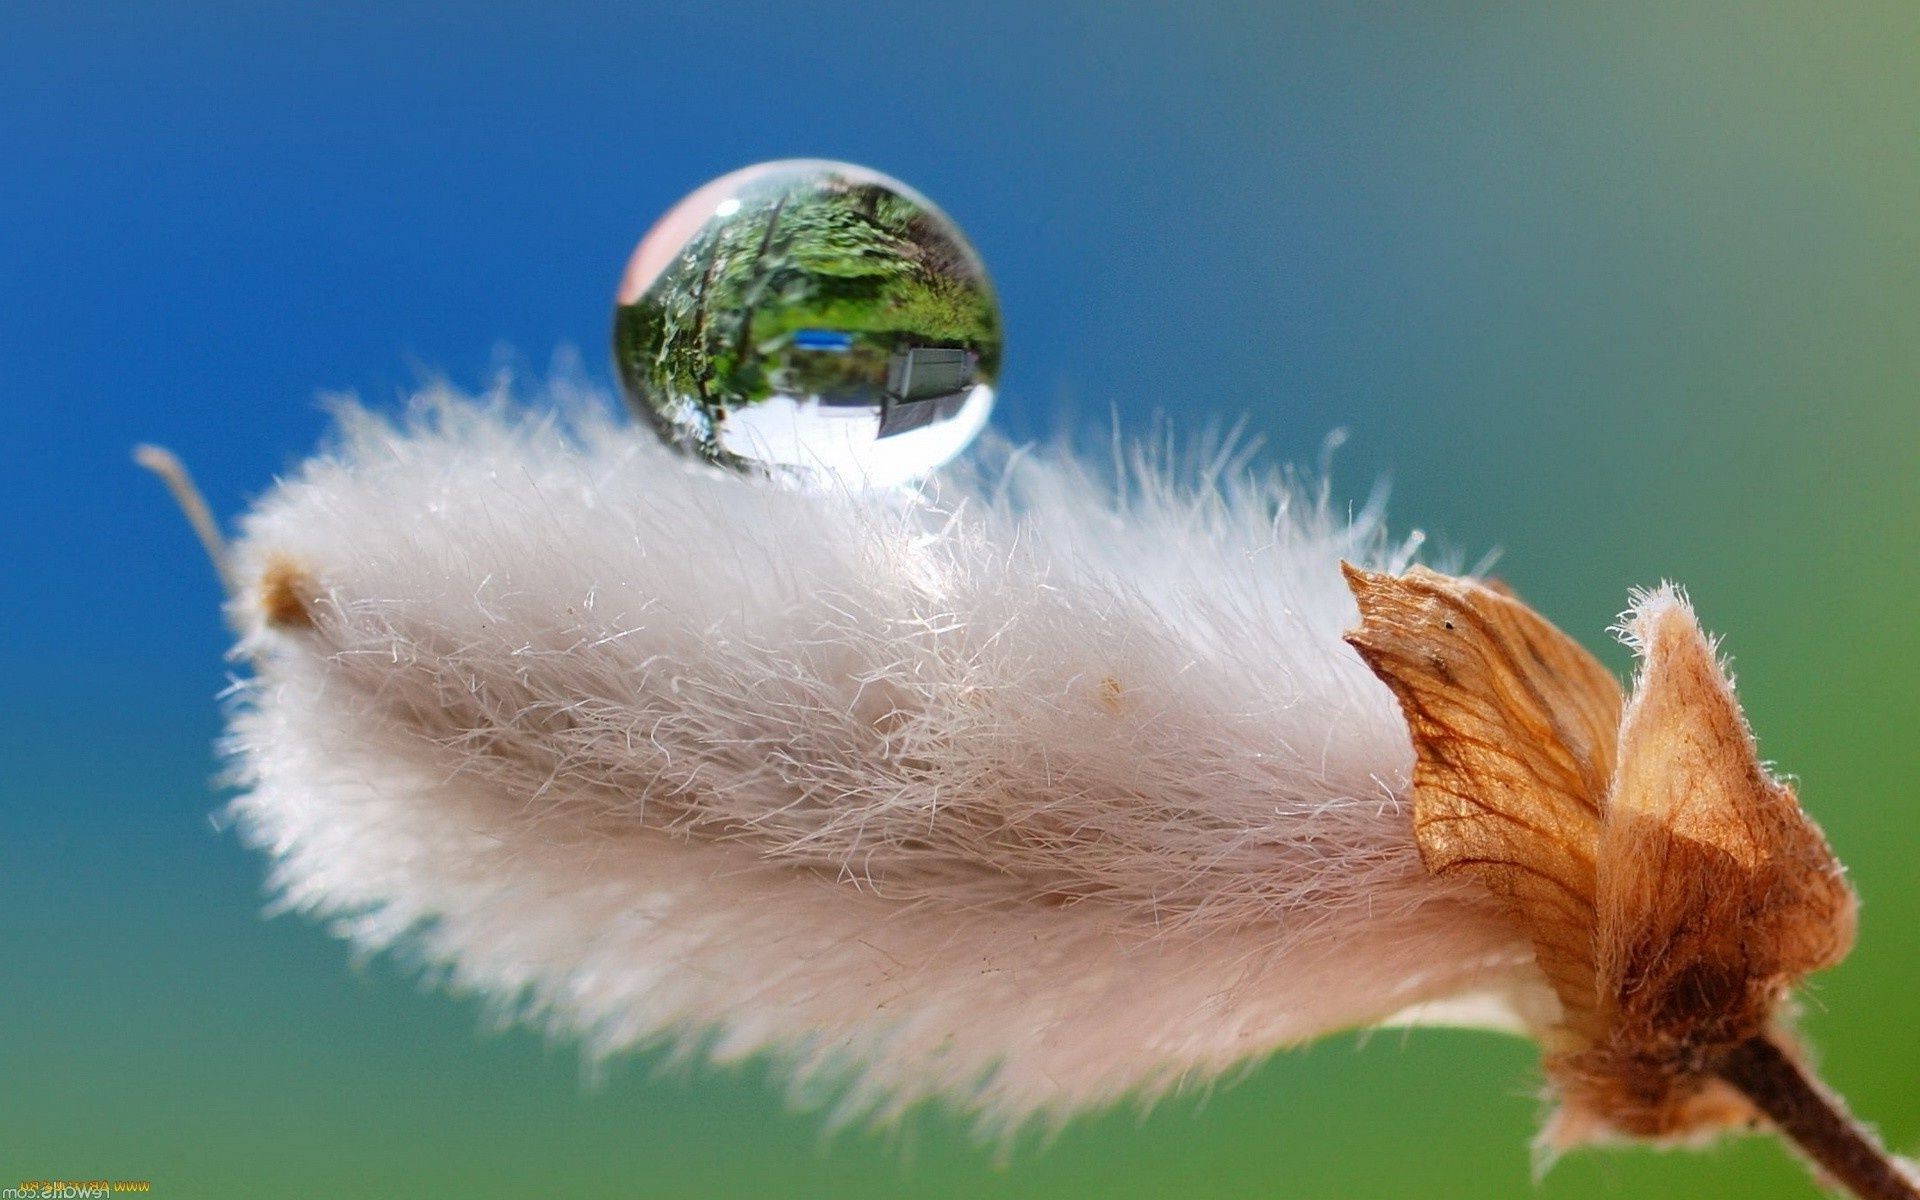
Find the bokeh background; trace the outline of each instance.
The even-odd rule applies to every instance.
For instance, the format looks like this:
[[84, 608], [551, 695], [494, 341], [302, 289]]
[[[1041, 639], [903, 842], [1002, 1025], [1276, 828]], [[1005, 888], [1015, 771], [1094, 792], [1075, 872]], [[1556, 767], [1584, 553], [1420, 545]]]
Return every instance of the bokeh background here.
[[[1251, 5], [568, 3], [530, 4], [7, 4], [0, 7], [0, 605], [0, 963], [0, 1177], [151, 1178], [156, 1196], [1047, 1196], [1482, 1197], [1534, 1195], [1526, 1149], [1538, 1110], [1531, 1048], [1491, 1036], [1440, 1032], [1337, 1039], [1271, 1060], [1213, 1095], [1092, 1117], [1002, 1165], [939, 1112], [893, 1135], [824, 1135], [755, 1070], [667, 1072], [643, 1056], [586, 1081], [577, 1053], [526, 1031], [487, 1032], [476, 1003], [429, 994], [392, 962], [356, 963], [317, 927], [261, 915], [260, 862], [213, 826], [217, 694], [228, 670], [213, 578], [168, 500], [126, 461], [136, 439], [178, 447], [229, 515], [320, 437], [323, 389], [388, 403], [434, 371], [479, 385], [510, 346], [536, 375], [568, 344], [603, 381], [611, 289], [633, 240], [686, 189], [744, 162], [809, 153], [869, 162], [922, 188], [963, 222], [998, 275], [1009, 331], [1002, 424], [1024, 435], [1075, 423], [1147, 433], [1157, 410], [1187, 428], [1244, 418], [1274, 461], [1313, 459], [1330, 429], [1349, 429], [1335, 490], [1356, 498], [1391, 468], [1398, 518], [1471, 555], [1502, 546], [1502, 575], [1621, 667], [1603, 632], [1633, 584], [1683, 579], [1734, 655], [1765, 753], [1795, 771], [1868, 900], [1856, 957], [1819, 982], [1809, 1021], [1831, 1078], [1902, 1147], [1920, 1149], [1920, 840], [1915, 821], [1920, 669], [1920, 9], [1909, 3]], [[1763, 1140], [1705, 1154], [1579, 1153], [1546, 1176], [1540, 1197], [1813, 1196], [1800, 1168]]]

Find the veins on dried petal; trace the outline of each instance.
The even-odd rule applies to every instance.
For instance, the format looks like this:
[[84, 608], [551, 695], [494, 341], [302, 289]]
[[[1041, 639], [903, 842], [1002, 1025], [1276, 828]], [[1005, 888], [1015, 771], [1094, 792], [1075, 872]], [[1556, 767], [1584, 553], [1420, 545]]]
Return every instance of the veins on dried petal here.
[[1641, 597], [1627, 624], [1627, 640], [1643, 655], [1643, 669], [1623, 713], [1620, 687], [1589, 653], [1503, 589], [1418, 568], [1398, 577], [1347, 568], [1363, 621], [1347, 638], [1401, 702], [1415, 744], [1414, 826], [1424, 861], [1437, 874], [1474, 878], [1500, 899], [1534, 943], [1537, 961], [1562, 1003], [1560, 1023], [1539, 1032], [1563, 1107], [1548, 1135], [1558, 1146], [1609, 1134], [1682, 1139], [1748, 1122], [1754, 1109], [1715, 1075], [1718, 1064], [1740, 1044], [1756, 1037], [1785, 1038], [1775, 1028], [1791, 988], [1807, 974], [1840, 961], [1852, 943], [1855, 897], [1819, 831], [1760, 761], [1727, 677], [1683, 598], [1669, 589]]

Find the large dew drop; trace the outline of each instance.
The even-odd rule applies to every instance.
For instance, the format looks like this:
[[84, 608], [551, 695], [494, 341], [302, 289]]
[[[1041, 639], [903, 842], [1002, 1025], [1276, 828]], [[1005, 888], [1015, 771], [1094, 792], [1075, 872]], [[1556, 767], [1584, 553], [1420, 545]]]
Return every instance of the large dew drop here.
[[857, 165], [821, 160], [786, 160], [745, 168], [708, 183], [677, 203], [639, 243], [619, 288], [614, 329], [615, 362], [628, 401], [670, 444], [708, 460], [825, 483], [860, 487], [898, 485], [924, 475], [958, 454], [982, 430], [991, 409], [1001, 353], [1000, 315], [994, 292], [976, 252], [956, 225], [925, 198], [896, 180]]

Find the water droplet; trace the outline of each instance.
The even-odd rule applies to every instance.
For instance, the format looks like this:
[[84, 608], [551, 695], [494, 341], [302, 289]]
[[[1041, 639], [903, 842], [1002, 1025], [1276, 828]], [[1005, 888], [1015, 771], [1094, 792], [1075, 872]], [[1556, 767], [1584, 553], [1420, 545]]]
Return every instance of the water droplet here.
[[978, 435], [991, 409], [1001, 353], [1000, 315], [993, 289], [977, 254], [957, 226], [925, 198], [896, 180], [863, 167], [824, 160], [786, 160], [745, 168], [710, 182], [680, 201], [639, 243], [620, 286], [613, 329], [616, 364], [627, 401], [672, 445], [713, 462], [855, 486], [885, 486], [912, 481], [953, 458]]

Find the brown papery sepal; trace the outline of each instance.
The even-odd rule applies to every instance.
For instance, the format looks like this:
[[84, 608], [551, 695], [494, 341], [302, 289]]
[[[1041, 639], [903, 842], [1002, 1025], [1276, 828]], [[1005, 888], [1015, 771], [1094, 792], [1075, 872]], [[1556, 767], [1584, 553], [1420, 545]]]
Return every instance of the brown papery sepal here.
[[1742, 1046], [1765, 1039], [1790, 1062], [1796, 1053], [1783, 1025], [1792, 990], [1806, 975], [1841, 961], [1853, 943], [1856, 901], [1840, 865], [1790, 789], [1764, 768], [1723, 666], [1684, 598], [1670, 588], [1639, 597], [1622, 630], [1644, 661], [1630, 701], [1595, 658], [1505, 590], [1420, 568], [1395, 576], [1349, 568], [1347, 574], [1363, 620], [1348, 639], [1402, 703], [1417, 754], [1412, 790], [1414, 834], [1430, 871], [1476, 879], [1495, 895], [1534, 944], [1537, 962], [1560, 1002], [1559, 1018], [1538, 1032], [1560, 1107], [1544, 1135], [1553, 1150], [1610, 1136], [1684, 1141], [1755, 1122], [1761, 1113], [1721, 1071]]

